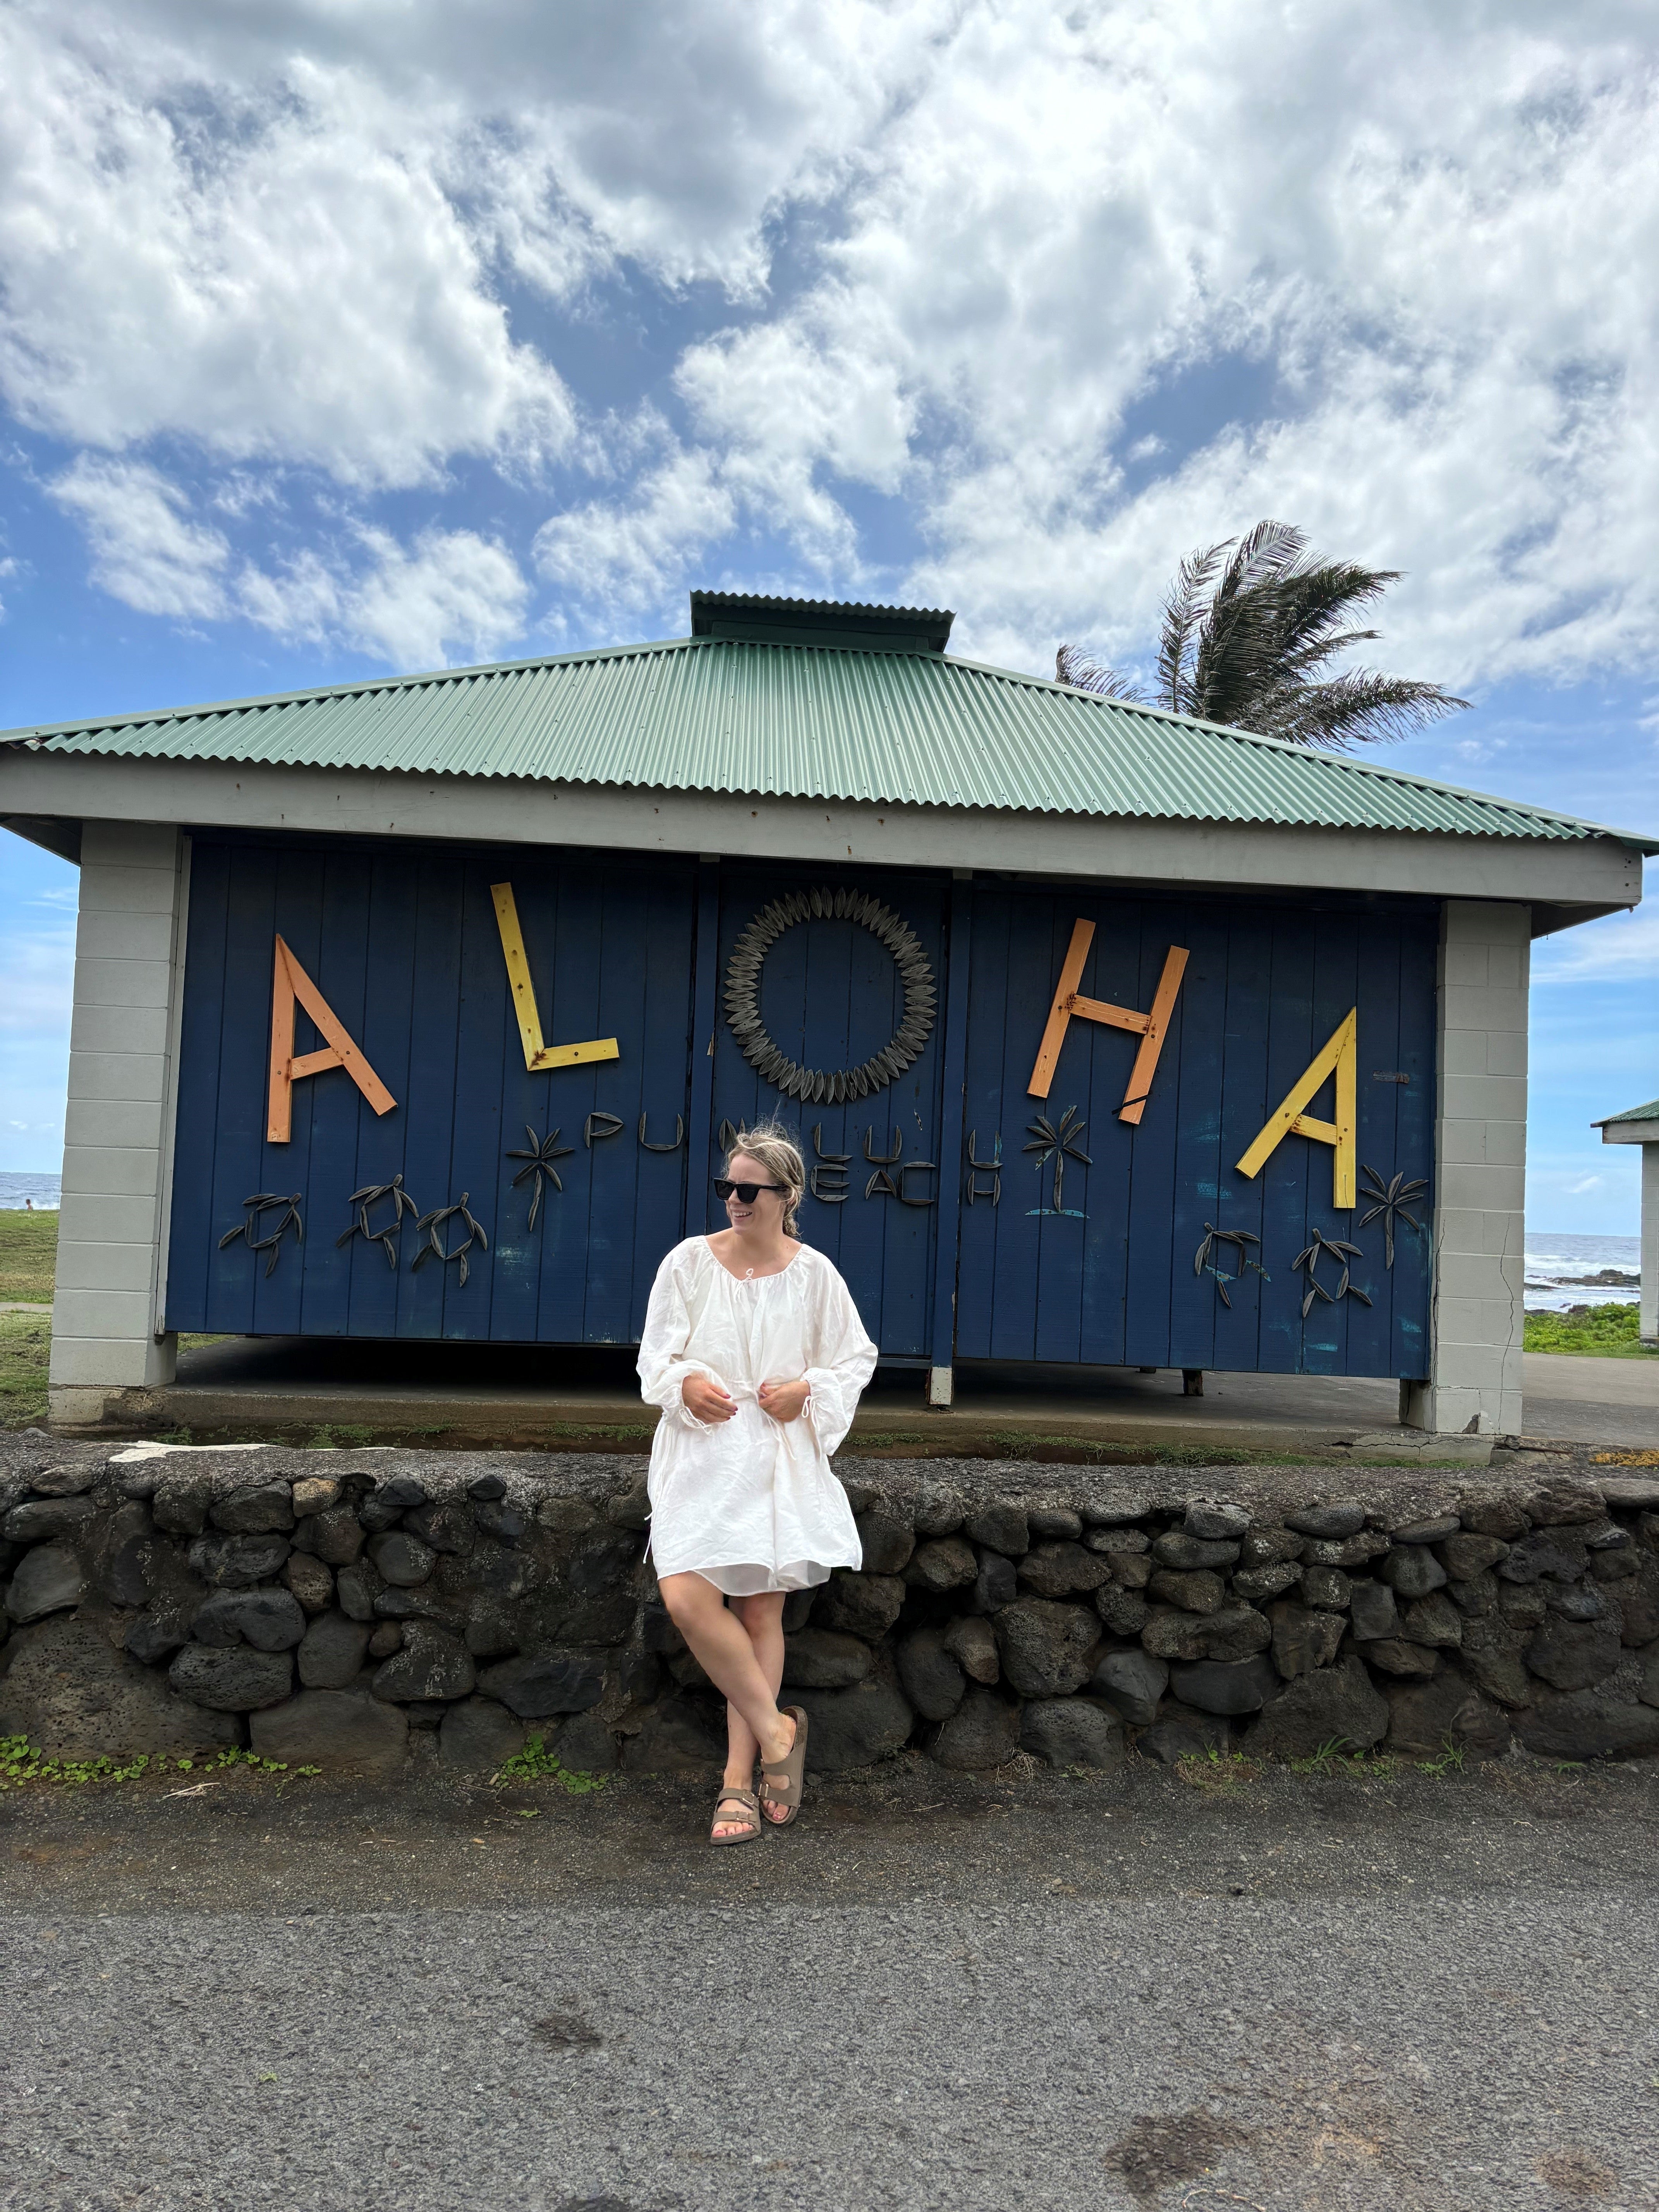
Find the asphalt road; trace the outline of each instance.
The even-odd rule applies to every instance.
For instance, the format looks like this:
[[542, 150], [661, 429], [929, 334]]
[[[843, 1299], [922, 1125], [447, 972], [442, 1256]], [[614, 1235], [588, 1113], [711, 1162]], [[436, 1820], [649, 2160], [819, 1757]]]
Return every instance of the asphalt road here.
[[2, 1797], [0, 2202], [9, 2208], [414, 2208], [664, 2212], [669, 2208], [939, 2208], [940, 2212], [1163, 2208], [1644, 2208], [1659, 2203], [1659, 1938], [1652, 1907], [1659, 1771], [1552, 1769], [1514, 1761], [1467, 1777], [1358, 1779], [1267, 1771], [1218, 1790], [1139, 1765], [1115, 1778], [1053, 1778], [1021, 1764], [990, 1784], [951, 1778], [915, 1757], [817, 1790], [799, 1830], [736, 1851], [701, 1846], [702, 1791], [634, 1779], [575, 1801], [543, 1783], [497, 1792], [426, 1779], [394, 1790], [231, 1776], [187, 1798], [194, 1780]]

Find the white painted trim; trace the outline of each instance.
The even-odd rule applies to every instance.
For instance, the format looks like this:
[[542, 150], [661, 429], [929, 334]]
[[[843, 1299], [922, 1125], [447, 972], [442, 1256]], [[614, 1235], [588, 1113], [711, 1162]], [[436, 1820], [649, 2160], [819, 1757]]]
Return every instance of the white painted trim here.
[[1641, 902], [1642, 857], [1611, 836], [1571, 840], [1454, 836], [1438, 833], [1241, 824], [851, 802], [303, 767], [87, 758], [14, 749], [0, 754], [0, 811], [91, 820], [167, 820], [184, 826], [590, 848], [837, 864], [933, 866], [1220, 892], [1338, 890], [1583, 908], [1579, 920]]

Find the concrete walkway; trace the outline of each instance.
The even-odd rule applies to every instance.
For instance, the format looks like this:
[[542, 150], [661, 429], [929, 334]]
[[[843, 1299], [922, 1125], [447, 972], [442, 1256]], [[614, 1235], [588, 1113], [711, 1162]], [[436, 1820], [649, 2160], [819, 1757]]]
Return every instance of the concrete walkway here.
[[1523, 1360], [1527, 1432], [1542, 1437], [1626, 1446], [1659, 1448], [1659, 1357], [1613, 1358], [1569, 1354], [1528, 1353]]
[[[149, 1394], [155, 1421], [197, 1431], [270, 1434], [323, 1426], [370, 1429], [378, 1438], [446, 1444], [608, 1441], [639, 1451], [654, 1426], [655, 1413], [641, 1403], [630, 1350], [538, 1351], [513, 1347], [232, 1339], [185, 1352], [175, 1386]], [[1292, 1452], [1422, 1455], [1425, 1442], [1397, 1427], [1398, 1386], [1390, 1381], [1249, 1376], [1206, 1376], [1203, 1398], [1185, 1398], [1180, 1372], [987, 1364], [957, 1369], [957, 1403], [946, 1411], [927, 1407], [921, 1370], [884, 1370], [864, 1397], [850, 1443], [857, 1449], [938, 1455], [1079, 1457], [1079, 1445], [1127, 1454], [1170, 1447]], [[1489, 1442], [1436, 1439], [1431, 1455], [1485, 1459]]]
[[[303, 1437], [320, 1428], [356, 1432], [348, 1441], [402, 1441], [453, 1448], [571, 1443], [641, 1450], [656, 1418], [641, 1401], [629, 1348], [568, 1350], [473, 1345], [233, 1338], [186, 1350], [174, 1385], [129, 1402], [131, 1419], [148, 1429], [184, 1427], [198, 1434]], [[1308, 1454], [1322, 1457], [1486, 1460], [1491, 1439], [1425, 1438], [1398, 1426], [1398, 1386], [1390, 1380], [1209, 1373], [1201, 1398], [1185, 1397], [1178, 1371], [981, 1364], [957, 1368], [956, 1405], [943, 1412], [927, 1407], [921, 1370], [884, 1370], [865, 1397], [850, 1443], [856, 1450], [967, 1456], [1070, 1458], [1176, 1449]], [[1627, 1447], [1659, 1446], [1659, 1361], [1528, 1355], [1525, 1432], [1531, 1437]]]

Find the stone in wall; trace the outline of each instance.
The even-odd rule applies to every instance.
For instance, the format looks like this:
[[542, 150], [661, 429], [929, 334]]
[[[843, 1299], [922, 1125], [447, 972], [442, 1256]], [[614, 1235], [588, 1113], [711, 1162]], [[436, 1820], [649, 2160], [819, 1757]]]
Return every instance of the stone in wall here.
[[230, 1714], [205, 1709], [173, 1692], [164, 1673], [135, 1661], [111, 1644], [107, 1618], [90, 1610], [76, 1615], [60, 1614], [18, 1632], [1, 1654], [8, 1664], [0, 1685], [0, 1735], [18, 1735], [50, 1757], [64, 1759], [148, 1755], [187, 1757], [234, 1745], [240, 1738], [236, 1722]]

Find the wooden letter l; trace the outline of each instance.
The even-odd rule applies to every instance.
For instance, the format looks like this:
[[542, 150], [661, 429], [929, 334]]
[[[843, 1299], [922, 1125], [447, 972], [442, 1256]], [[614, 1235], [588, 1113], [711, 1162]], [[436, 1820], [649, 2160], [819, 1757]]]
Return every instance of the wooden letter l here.
[[[397, 1103], [280, 934], [275, 941], [267, 1141], [288, 1144], [291, 1134], [291, 1087], [293, 1081], [338, 1066], [344, 1069], [378, 1115], [383, 1115]], [[296, 998], [327, 1042], [325, 1049], [295, 1057], [294, 1050]]]

